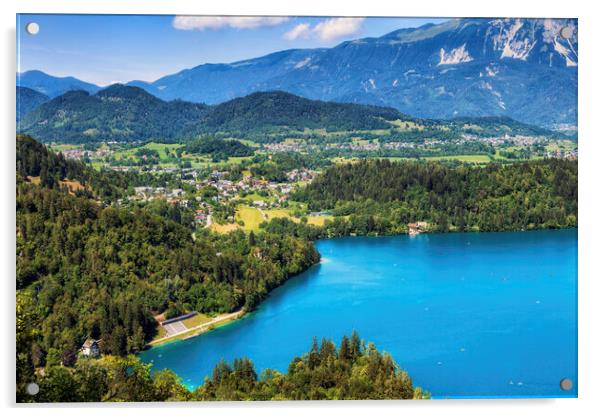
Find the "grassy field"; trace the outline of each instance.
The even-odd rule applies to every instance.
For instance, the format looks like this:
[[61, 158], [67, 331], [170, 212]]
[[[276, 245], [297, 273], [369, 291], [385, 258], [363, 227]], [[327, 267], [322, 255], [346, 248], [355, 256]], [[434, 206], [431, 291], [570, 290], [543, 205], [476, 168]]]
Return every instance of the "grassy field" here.
[[267, 201], [271, 198], [262, 196], [257, 193], [251, 193], [239, 198], [241, 199], [240, 200], [248, 201], [252, 202], [256, 201], [260, 201], [262, 200], [267, 202]]
[[260, 147], [260, 144], [257, 143], [251, 140], [245, 139], [234, 139], [250, 147], [254, 147], [255, 148]]
[[[162, 143], [150, 142], [143, 145], [128, 149], [115, 150], [112, 156], [118, 162], [128, 160], [138, 162], [141, 158], [135, 154], [140, 149], [154, 150], [158, 153], [159, 159], [157, 166], [165, 168], [170, 168], [177, 167], [178, 163], [174, 158], [174, 152], [179, 148], [183, 147], [183, 144], [168, 144]], [[205, 168], [209, 168], [222, 169], [229, 165], [239, 164], [247, 160], [251, 160], [253, 157], [231, 157], [224, 161], [214, 162], [209, 155], [203, 155], [183, 153], [179, 159], [181, 162], [190, 162], [191, 166], [196, 169]], [[98, 170], [107, 163], [94, 157], [91, 162], [93, 167]], [[254, 148], [259, 145], [249, 141], [249, 145], [253, 144]], [[63, 148], [71, 145], [59, 145]]]
[[188, 329], [193, 328], [200, 325], [208, 322], [212, 320], [212, 318], [206, 315], [201, 313], [198, 313], [192, 317], [182, 321], [183, 323]]
[[[207, 315], [201, 313], [197, 313], [197, 314], [191, 317], [181, 321], [187, 329], [190, 329], [211, 321], [213, 318]], [[153, 338], [153, 342], [159, 340], [167, 336], [167, 332], [162, 325], [157, 325], [157, 335]]]
[[76, 180], [70, 180], [64, 179], [66, 180], [60, 181], [61, 186], [62, 185], [66, 185], [69, 189], [69, 190], [73, 195], [76, 191], [83, 190], [86, 188], [78, 181]]
[[[67, 186], [71, 194], [76, 194], [74, 193], [79, 190], [83, 190], [86, 188], [79, 181], [75, 180], [71, 180], [65, 179], [66, 180], [59, 181], [59, 184], [63, 186]], [[34, 176], [28, 176], [27, 178], [31, 184], [39, 185], [41, 180], [40, 181], [40, 176], [32, 177]]]
[[268, 221], [274, 218], [288, 218], [294, 221], [299, 221], [299, 219], [292, 217], [291, 212], [291, 210], [287, 208], [276, 208], [278, 209], [274, 209], [266, 210], [264, 211], [268, 219]]
[[252, 207], [242, 205], [238, 207], [236, 212], [235, 219], [237, 221], [242, 220], [244, 223], [243, 229], [246, 231], [257, 230], [259, 229], [259, 225], [264, 221], [264, 217], [259, 209]]
[[[198, 314], [181, 322], [190, 330], [164, 340], [167, 334], [164, 328], [160, 325], [158, 325], [158, 335], [150, 342], [155, 346], [164, 344], [170, 342], [186, 339], [228, 324], [244, 315], [244, 309], [236, 312], [228, 314], [222, 314], [212, 318], [203, 314]], [[216, 322], [207, 326], [193, 330], [192, 329], [204, 324], [211, 322], [212, 320], [216, 320]]]
[[308, 224], [319, 226], [323, 226], [326, 220], [330, 219], [331, 220], [335, 217], [329, 216], [307, 216]]
[[389, 121], [389, 123], [397, 127], [399, 131], [403, 131], [420, 130], [420, 131], [424, 130], [424, 126], [420, 124], [418, 124], [412, 121], [404, 121], [397, 119], [399, 120]]
[[217, 233], [224, 234], [237, 229], [241, 227], [239, 225], [234, 223], [230, 224], [224, 224], [212, 223], [211, 227], [210, 228], [211, 230]]
[[117, 160], [127, 159], [129, 158], [138, 159], [135, 155], [136, 151], [140, 149], [145, 149], [154, 150], [158, 152], [160, 160], [164, 160], [168, 157], [165, 151], [166, 148], [171, 152], [178, 148], [184, 146], [180, 144], [169, 144], [150, 142], [141, 146], [130, 149], [122, 150], [115, 151], [113, 155]]
[[[261, 212], [258, 208], [242, 205], [237, 208], [235, 216], [235, 223], [221, 225], [216, 223], [212, 224], [211, 230], [218, 233], [226, 233], [241, 228], [247, 232], [252, 231], [259, 232], [261, 222], [269, 221], [275, 218], [287, 218], [295, 222], [300, 222], [300, 218], [294, 217], [292, 214], [294, 208], [278, 208], [262, 210]], [[326, 221], [335, 218], [330, 216], [307, 216], [307, 223], [318, 226], [323, 226]], [[244, 222], [243, 228], [236, 223], [241, 220]]]

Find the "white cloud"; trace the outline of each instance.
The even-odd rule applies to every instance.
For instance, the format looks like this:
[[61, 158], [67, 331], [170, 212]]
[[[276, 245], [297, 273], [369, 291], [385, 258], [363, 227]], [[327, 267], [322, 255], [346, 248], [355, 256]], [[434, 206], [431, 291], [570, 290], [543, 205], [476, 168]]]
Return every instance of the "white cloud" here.
[[171, 25], [176, 29], [181, 30], [196, 30], [201, 31], [207, 29], [211, 29], [215, 30], [227, 27], [242, 29], [253, 29], [265, 26], [275, 26], [283, 23], [287, 21], [289, 17], [251, 16], [238, 16], [234, 17], [224, 16], [175, 16]]
[[303, 38], [316, 37], [323, 41], [329, 41], [352, 35], [358, 32], [363, 24], [364, 18], [353, 18], [342, 17], [338, 18], [330, 18], [319, 23], [312, 27], [307, 23], [303, 23], [299, 24], [289, 31], [284, 34], [284, 38], [288, 40], [295, 40], [299, 38]]
[[307, 23], [302, 23], [297, 25], [292, 29], [284, 34], [284, 38], [288, 40], [295, 40], [300, 37], [308, 37], [311, 31], [310, 25]]
[[328, 41], [351, 35], [358, 32], [365, 18], [347, 18], [343, 17], [341, 18], [331, 18], [317, 24], [313, 30], [321, 40]]

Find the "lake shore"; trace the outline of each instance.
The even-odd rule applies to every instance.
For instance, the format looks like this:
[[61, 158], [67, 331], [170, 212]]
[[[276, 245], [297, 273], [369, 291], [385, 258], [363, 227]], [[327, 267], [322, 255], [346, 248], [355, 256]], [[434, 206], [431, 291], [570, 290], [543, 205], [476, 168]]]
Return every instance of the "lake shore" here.
[[[235, 324], [185, 342], [175, 342], [161, 348], [144, 351], [140, 357], [143, 362], [153, 364], [153, 371], [170, 368], [191, 388], [199, 387], [221, 359], [228, 361], [247, 356], [259, 371], [269, 368], [282, 372], [287, 371], [291, 358], [305, 351], [313, 336], [336, 339], [354, 329], [392, 356], [412, 377], [416, 384], [424, 387], [435, 397], [493, 396], [504, 397], [558, 395], [556, 380], [563, 377], [576, 378], [574, 355], [576, 344], [574, 320], [576, 279], [576, 230], [546, 230], [531, 232], [434, 233], [415, 236], [361, 237], [321, 240], [316, 243], [324, 261], [271, 292], [261, 305]], [[460, 369], [468, 373], [473, 381], [468, 385], [456, 383], [456, 376]], [[572, 391], [560, 392], [564, 396], [575, 395], [576, 387]], [[502, 355], [503, 360], [491, 360]]]
[[170, 336], [166, 336], [162, 338], [153, 340], [146, 344], [146, 349], [148, 349], [169, 343], [171, 342], [183, 340], [195, 337], [232, 322], [240, 318], [245, 315], [246, 312], [243, 307], [242, 309], [231, 313], [219, 315], [208, 322], [203, 323], [194, 327]]
[[[221, 314], [214, 318], [210, 321], [199, 325], [176, 334], [153, 340], [146, 344], [145, 348], [146, 350], [172, 342], [181, 341], [196, 337], [228, 324], [245, 316], [249, 312], [241, 308], [240, 310], [227, 314]], [[423, 230], [413, 233], [408, 233], [404, 232], [400, 233], [380, 235], [356, 235], [352, 234], [339, 236], [319, 238], [316, 242], [336, 239], [357, 238], [376, 238], [404, 236], [414, 237], [418, 235], [459, 234], [482, 234], [505, 233], [551, 231], [551, 229], [536, 229], [532, 230], [522, 230], [482, 231], [469, 230], [461, 231], [450, 231], [446, 233], [430, 230]], [[576, 229], [579, 227], [565, 227], [558, 230]], [[289, 280], [294, 278], [306, 271], [306, 270], [293, 276]], [[321, 262], [315, 263], [320, 264]]]

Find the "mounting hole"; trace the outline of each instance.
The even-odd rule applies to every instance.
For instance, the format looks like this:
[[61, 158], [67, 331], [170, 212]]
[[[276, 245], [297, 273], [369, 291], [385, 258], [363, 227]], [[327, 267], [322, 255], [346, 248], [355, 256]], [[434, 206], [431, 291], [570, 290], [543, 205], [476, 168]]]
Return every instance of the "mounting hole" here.
[[565, 378], [560, 381], [560, 388], [565, 391], [568, 391], [572, 389], [573, 388], [573, 384], [571, 379]]
[[35, 22], [28, 22], [25, 28], [27, 33], [31, 35], [36, 35], [38, 34], [40, 29], [39, 24], [38, 24]]
[[565, 39], [569, 39], [572, 37], [573, 33], [573, 28], [569, 26], [564, 26], [560, 31], [560, 36]]
[[38, 384], [36, 383], [30, 383], [26, 385], [26, 390], [28, 394], [33, 396], [37, 394], [38, 394], [40, 389]]

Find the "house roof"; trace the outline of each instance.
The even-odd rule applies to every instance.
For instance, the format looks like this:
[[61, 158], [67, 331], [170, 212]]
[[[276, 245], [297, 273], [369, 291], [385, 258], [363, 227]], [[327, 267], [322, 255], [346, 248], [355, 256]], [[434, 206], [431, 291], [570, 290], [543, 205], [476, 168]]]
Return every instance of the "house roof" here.
[[82, 348], [89, 348], [93, 346], [91, 345], [98, 344], [98, 340], [92, 339], [93, 338], [88, 338], [84, 343], [82, 346]]

